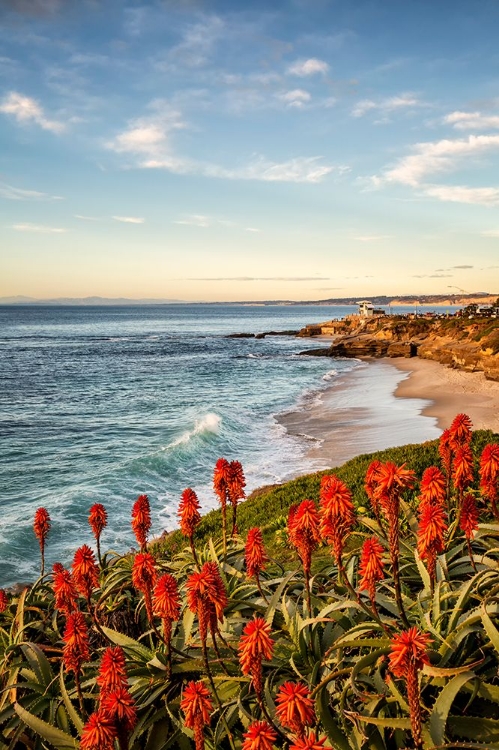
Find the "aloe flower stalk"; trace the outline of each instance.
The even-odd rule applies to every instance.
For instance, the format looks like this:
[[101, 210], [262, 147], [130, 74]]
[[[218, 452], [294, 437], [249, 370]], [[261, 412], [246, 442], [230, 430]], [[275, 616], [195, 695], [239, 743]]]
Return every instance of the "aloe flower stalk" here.
[[219, 458], [215, 465], [213, 480], [213, 485], [214, 491], [218, 498], [221, 505], [222, 519], [222, 529], [224, 556], [227, 552], [227, 502], [229, 498], [229, 491], [228, 487], [230, 480], [230, 463], [224, 458]]
[[430, 635], [422, 632], [415, 627], [413, 627], [392, 638], [389, 668], [395, 677], [403, 678], [406, 682], [412, 734], [416, 750], [423, 750], [422, 729], [422, 719], [420, 701], [419, 674], [423, 666], [429, 662], [427, 651], [430, 640]]
[[45, 560], [45, 547], [46, 539], [51, 527], [51, 520], [48, 511], [43, 507], [39, 507], [35, 513], [33, 528], [39, 543], [41, 554], [41, 576], [44, 576]]

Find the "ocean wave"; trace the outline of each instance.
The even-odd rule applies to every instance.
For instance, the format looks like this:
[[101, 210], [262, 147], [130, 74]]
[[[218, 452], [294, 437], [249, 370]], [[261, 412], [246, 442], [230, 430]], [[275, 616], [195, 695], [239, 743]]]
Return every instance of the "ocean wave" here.
[[338, 370], [334, 369], [332, 369], [323, 375], [322, 380], [325, 381], [329, 381], [333, 379], [334, 377], [338, 375]]
[[164, 451], [169, 450], [178, 446], [188, 444], [194, 437], [210, 434], [219, 434], [222, 421], [220, 416], [215, 413], [208, 413], [202, 418], [196, 421], [193, 429], [185, 432], [179, 437], [161, 449]]

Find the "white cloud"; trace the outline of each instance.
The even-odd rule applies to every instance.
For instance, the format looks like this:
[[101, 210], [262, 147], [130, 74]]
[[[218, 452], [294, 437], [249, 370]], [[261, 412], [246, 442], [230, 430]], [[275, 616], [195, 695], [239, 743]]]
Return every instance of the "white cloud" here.
[[357, 236], [353, 237], [354, 240], [364, 242], [369, 242], [378, 241], [390, 238], [392, 236], [390, 235], [360, 235], [362, 236]]
[[329, 69], [329, 65], [324, 61], [314, 58], [303, 60], [297, 60], [288, 68], [287, 73], [301, 77], [305, 77], [319, 73], [326, 74]]
[[101, 219], [97, 217], [88, 216], [84, 215], [74, 215], [74, 217], [81, 220], [90, 221], [100, 221]]
[[460, 160], [464, 158], [499, 148], [499, 135], [471, 135], [463, 139], [444, 139], [439, 141], [418, 143], [413, 148], [413, 153], [400, 159], [394, 167], [386, 172], [383, 179], [389, 182], [394, 182], [418, 187], [423, 181], [425, 177], [431, 174], [451, 171], [456, 168]]
[[205, 65], [214, 47], [216, 42], [222, 35], [225, 30], [225, 24], [223, 20], [217, 16], [213, 15], [197, 23], [188, 26], [185, 30], [182, 41], [171, 49], [168, 55], [168, 59], [170, 62], [159, 64], [160, 69], [167, 69], [170, 67], [176, 67], [180, 64], [192, 68], [197, 68]]
[[454, 111], [444, 117], [444, 123], [451, 124], [456, 130], [478, 130], [491, 128], [495, 129], [499, 128], [499, 115], [484, 115], [479, 112], [472, 112]]
[[146, 155], [156, 158], [167, 153], [169, 145], [169, 136], [172, 131], [184, 128], [185, 124], [181, 118], [180, 112], [172, 108], [165, 102], [160, 99], [151, 104], [151, 108], [156, 111], [151, 116], [139, 118], [130, 122], [128, 128], [106, 144], [108, 148], [118, 153], [127, 153], [139, 155]]
[[488, 206], [495, 206], [499, 205], [499, 188], [487, 187], [481, 187], [475, 188], [464, 186], [426, 185], [424, 188], [426, 194], [432, 197], [435, 197], [442, 201], [481, 205]]
[[295, 89], [285, 92], [278, 95], [278, 98], [283, 102], [289, 107], [301, 108], [312, 99], [310, 93], [302, 89]]
[[32, 122], [40, 126], [41, 128], [58, 134], [65, 130], [65, 126], [63, 123], [48, 119], [45, 115], [42, 107], [35, 99], [25, 96], [17, 92], [10, 92], [3, 100], [0, 104], [0, 112], [11, 115], [21, 124]]
[[260, 233], [261, 231], [260, 229], [253, 227], [245, 227], [244, 230], [248, 232], [255, 233]]
[[20, 188], [17, 188], [6, 183], [0, 182], [0, 197], [11, 200], [62, 200], [62, 197], [58, 196], [53, 196], [46, 193], [32, 190], [28, 190]]
[[145, 221], [145, 219], [140, 217], [122, 216], [112, 216], [112, 219], [119, 222], [131, 224], [143, 224]]
[[244, 229], [244, 231], [255, 232], [260, 232], [259, 229], [252, 227], [242, 227], [232, 220], [222, 219], [206, 215], [188, 214], [172, 222], [178, 225], [192, 226], [202, 228], [209, 228], [215, 226], [222, 226], [227, 228]]
[[377, 101], [369, 99], [362, 100], [357, 103], [352, 110], [353, 117], [362, 117], [370, 111], [375, 110], [380, 112], [385, 115], [401, 109], [425, 106], [425, 103], [420, 100], [412, 93], [405, 93]]
[[494, 229], [492, 230], [486, 230], [481, 232], [481, 235], [486, 237], [499, 238], [499, 229]]
[[50, 227], [41, 225], [36, 225], [28, 223], [22, 223], [20, 224], [12, 225], [11, 228], [17, 231], [31, 232], [44, 233], [65, 233], [67, 230], [63, 228]]

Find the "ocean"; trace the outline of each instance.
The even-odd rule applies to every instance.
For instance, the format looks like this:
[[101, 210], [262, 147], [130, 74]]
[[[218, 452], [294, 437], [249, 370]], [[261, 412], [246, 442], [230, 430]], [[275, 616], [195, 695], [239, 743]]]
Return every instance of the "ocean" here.
[[230, 334], [300, 329], [307, 324], [344, 316], [352, 311], [352, 307], [310, 306], [238, 306], [177, 304], [119, 307], [0, 306], [0, 487], [0, 587], [35, 579], [39, 566], [39, 550], [31, 526], [36, 507], [46, 506], [53, 521], [47, 548], [47, 561], [69, 563], [77, 546], [93, 541], [86, 521], [91, 504], [101, 501], [108, 509], [109, 523], [103, 534], [102, 547], [124, 551], [135, 544], [130, 527], [130, 509], [138, 494], [146, 493], [151, 500], [154, 536], [177, 527], [177, 506], [182, 490], [189, 486], [195, 490], [205, 511], [217, 505], [212, 489], [213, 466], [220, 456], [241, 461], [246, 475], [248, 492], [262, 485], [276, 483], [325, 466], [323, 461], [309, 457], [310, 442], [306, 435], [289, 434], [279, 415], [308, 408], [334, 380], [359, 366], [358, 361], [297, 356], [300, 351], [318, 346], [318, 341], [287, 336], [270, 336], [263, 339], [226, 337]]

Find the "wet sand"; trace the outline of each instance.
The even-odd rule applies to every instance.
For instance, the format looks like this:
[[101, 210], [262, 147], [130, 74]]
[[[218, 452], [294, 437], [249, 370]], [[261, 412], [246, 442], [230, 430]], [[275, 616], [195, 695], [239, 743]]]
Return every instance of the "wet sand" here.
[[280, 415], [279, 420], [290, 434], [307, 441], [307, 455], [320, 469], [337, 466], [358, 455], [396, 446], [437, 438], [450, 423], [457, 413], [464, 412], [470, 416], [476, 429], [491, 429], [499, 434], [499, 383], [487, 381], [482, 373], [469, 373], [451, 370], [436, 362], [417, 359], [387, 359], [363, 360], [357, 368], [334, 379], [329, 387], [310, 402], [293, 411]]

